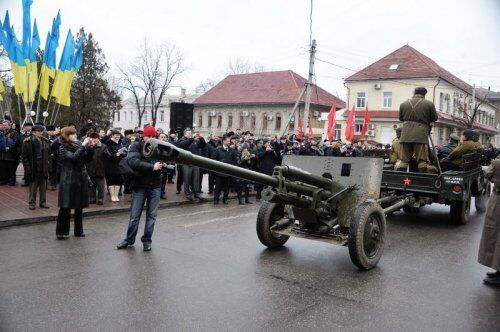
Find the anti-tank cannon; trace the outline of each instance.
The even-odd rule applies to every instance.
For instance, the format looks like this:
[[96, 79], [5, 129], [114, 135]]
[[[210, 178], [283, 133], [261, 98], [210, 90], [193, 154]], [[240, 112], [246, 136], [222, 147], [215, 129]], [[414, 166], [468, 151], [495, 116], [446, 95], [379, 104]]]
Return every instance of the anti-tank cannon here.
[[289, 155], [285, 156], [281, 166], [276, 166], [271, 176], [192, 154], [169, 143], [153, 139], [144, 144], [143, 155], [149, 159], [193, 165], [201, 168], [258, 183], [268, 186], [261, 192], [263, 201], [257, 216], [257, 234], [260, 241], [269, 248], [278, 248], [285, 244], [290, 236], [321, 241], [348, 247], [351, 259], [355, 265], [361, 269], [367, 270], [376, 266], [382, 254], [385, 242], [386, 226], [385, 215], [401, 208], [410, 197], [402, 199], [384, 210], [379, 206], [385, 198], [379, 199], [383, 160], [378, 158], [356, 158], [297, 156]]

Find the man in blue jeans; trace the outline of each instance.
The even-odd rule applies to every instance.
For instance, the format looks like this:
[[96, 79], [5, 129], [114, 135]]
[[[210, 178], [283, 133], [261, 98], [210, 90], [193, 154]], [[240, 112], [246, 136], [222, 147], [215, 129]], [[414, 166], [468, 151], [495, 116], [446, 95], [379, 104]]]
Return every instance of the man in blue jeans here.
[[141, 153], [144, 144], [151, 138], [156, 136], [156, 131], [154, 127], [149, 125], [144, 128], [143, 135], [143, 139], [132, 143], [129, 148], [127, 157], [129, 166], [135, 173], [130, 182], [130, 187], [132, 194], [132, 200], [130, 210], [130, 218], [126, 238], [117, 245], [117, 249], [123, 249], [133, 245], [137, 234], [141, 215], [145, 204], [146, 204], [146, 222], [143, 236], [141, 238], [143, 245], [144, 251], [151, 251], [151, 240], [157, 215], [158, 206], [161, 192], [161, 173], [162, 163], [150, 161], [144, 158]]

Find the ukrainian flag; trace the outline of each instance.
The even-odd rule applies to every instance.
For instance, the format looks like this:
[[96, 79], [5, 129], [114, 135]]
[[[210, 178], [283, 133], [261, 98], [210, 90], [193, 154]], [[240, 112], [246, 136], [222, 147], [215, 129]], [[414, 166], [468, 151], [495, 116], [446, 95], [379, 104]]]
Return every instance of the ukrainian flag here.
[[[3, 98], [2, 93], [6, 91], [5, 90], [4, 85], [2, 80], [0, 78], [0, 101], [3, 101]], [[0, 33], [4, 33], [2, 32], [0, 32]]]
[[29, 94], [28, 98], [25, 97], [24, 102], [33, 102], [35, 98], [36, 91], [38, 86], [38, 71], [36, 53], [40, 45], [40, 40], [36, 21], [35, 19], [33, 30], [33, 34], [31, 42], [29, 56], [27, 60], [25, 57], [26, 64], [26, 68], [28, 72], [27, 74], [29, 79], [29, 87], [28, 85], [26, 93]]
[[74, 77], [79, 70], [82, 64], [83, 58], [83, 41], [85, 38], [84, 34], [82, 34], [74, 56], [73, 59], [72, 66], [67, 78], [68, 82], [58, 103], [65, 106], [70, 106], [71, 86]]
[[8, 25], [8, 12], [4, 21], [3, 28], [6, 33], [6, 36], [4, 46], [6, 46], [7, 54], [9, 58], [14, 78], [14, 87], [16, 94], [25, 94], [27, 86], [26, 74], [27, 72], [26, 67], [26, 63], [24, 59], [22, 48], [14, 32], [14, 28]]
[[56, 76], [52, 90], [52, 96], [56, 98], [58, 103], [66, 106], [67, 100], [70, 98], [66, 96], [66, 92], [70, 87], [71, 81], [74, 75], [74, 71], [73, 69], [75, 44], [71, 31], [69, 29], [59, 64], [59, 68], [56, 72]]
[[52, 30], [48, 34], [45, 47], [43, 61], [41, 69], [40, 96], [46, 100], [48, 100], [49, 96], [49, 78], [55, 79], [56, 69], [56, 50], [58, 46], [59, 42], [59, 27], [61, 23], [60, 13], [58, 12], [56, 19], [53, 19]]

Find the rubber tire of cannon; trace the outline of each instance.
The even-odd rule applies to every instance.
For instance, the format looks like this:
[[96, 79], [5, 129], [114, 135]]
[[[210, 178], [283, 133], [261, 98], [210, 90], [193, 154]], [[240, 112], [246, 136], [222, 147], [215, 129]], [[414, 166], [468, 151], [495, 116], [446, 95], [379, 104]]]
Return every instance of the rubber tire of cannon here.
[[[375, 202], [364, 202], [356, 208], [349, 230], [348, 246], [350, 257], [353, 263], [361, 270], [368, 270], [374, 268], [380, 260], [384, 249], [386, 229], [386, 220], [384, 212], [380, 205]], [[365, 241], [375, 241], [375, 247], [370, 249], [365, 247]], [[366, 252], [367, 248], [370, 252]], [[369, 227], [371, 224], [371, 230]]]
[[488, 199], [491, 193], [491, 184], [488, 182], [485, 187], [482, 193], [479, 195], [475, 197], [475, 207], [477, 212], [484, 213], [486, 210], [486, 202]]
[[261, 243], [271, 249], [281, 247], [288, 241], [289, 237], [284, 235], [274, 234], [270, 229], [276, 220], [280, 219], [284, 214], [284, 206], [279, 204], [263, 201], [260, 207], [257, 218], [256, 227], [258, 237]]
[[467, 198], [462, 201], [451, 201], [450, 206], [450, 216], [451, 220], [454, 224], [461, 225], [466, 225], [469, 220], [470, 211], [471, 199], [470, 193], [467, 193]]

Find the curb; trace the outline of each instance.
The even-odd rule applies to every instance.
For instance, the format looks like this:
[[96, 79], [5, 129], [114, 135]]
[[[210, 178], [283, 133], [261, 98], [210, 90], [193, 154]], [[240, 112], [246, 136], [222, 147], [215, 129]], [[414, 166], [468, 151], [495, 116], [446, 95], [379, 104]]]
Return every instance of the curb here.
[[[22, 218], [0, 221], [0, 229], [15, 226], [20, 226], [34, 224], [38, 223], [55, 221], [57, 218], [57, 214], [53, 215], [50, 215], [34, 217]], [[95, 210], [83, 210], [83, 217], [96, 216], [105, 216], [109, 215], [118, 214], [130, 211], [130, 207], [119, 207], [117, 208], [111, 208]], [[207, 197], [204, 202], [184, 200], [182, 201], [164, 202], [160, 202], [158, 209], [164, 209], [178, 206], [196, 204], [202, 204], [213, 203], [213, 199]], [[232, 197], [230, 194], [229, 199], [235, 199], [238, 197], [234, 195]], [[71, 217], [75, 216], [72, 212]], [[250, 196], [255, 196], [251, 194]]]

